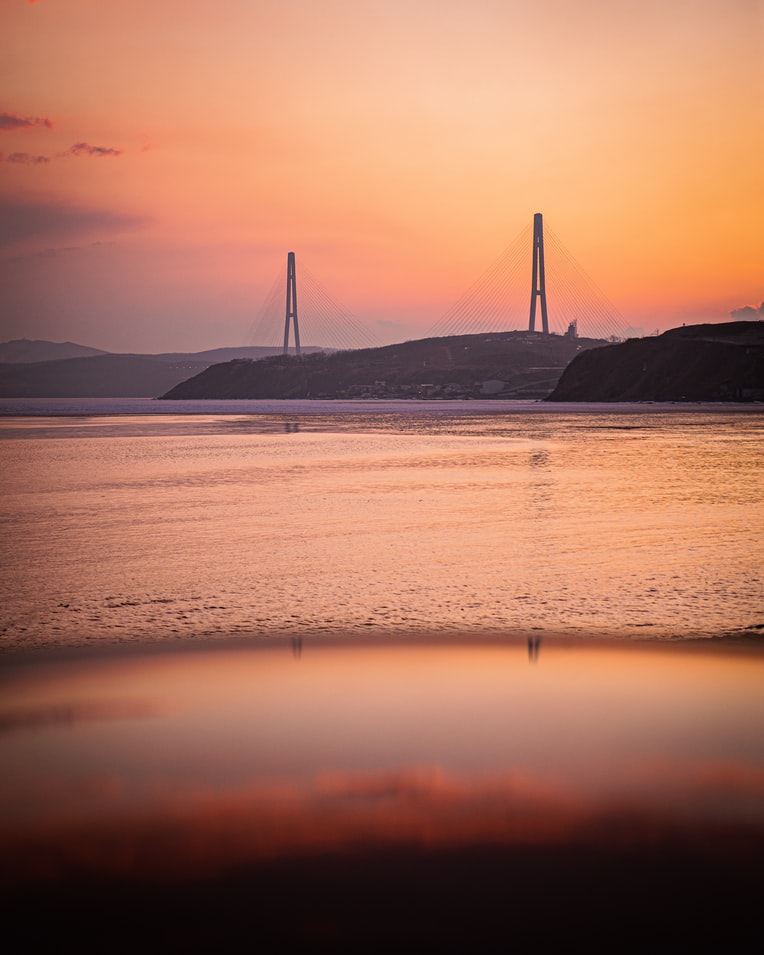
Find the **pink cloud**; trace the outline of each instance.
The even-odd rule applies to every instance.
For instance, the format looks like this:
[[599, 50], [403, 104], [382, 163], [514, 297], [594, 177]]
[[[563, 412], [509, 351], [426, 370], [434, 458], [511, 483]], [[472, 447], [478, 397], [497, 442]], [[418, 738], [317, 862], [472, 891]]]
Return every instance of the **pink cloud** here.
[[109, 147], [94, 146], [84, 142], [73, 144], [68, 153], [77, 156], [92, 156], [97, 157], [118, 156], [122, 154], [123, 150], [115, 148]]
[[46, 117], [26, 117], [3, 111], [0, 115], [0, 131], [11, 131], [23, 128], [39, 126], [44, 127], [49, 129], [53, 127], [52, 121]]
[[50, 158], [44, 155], [34, 155], [24, 152], [15, 152], [2, 157], [3, 161], [20, 164], [34, 165], [48, 163]]

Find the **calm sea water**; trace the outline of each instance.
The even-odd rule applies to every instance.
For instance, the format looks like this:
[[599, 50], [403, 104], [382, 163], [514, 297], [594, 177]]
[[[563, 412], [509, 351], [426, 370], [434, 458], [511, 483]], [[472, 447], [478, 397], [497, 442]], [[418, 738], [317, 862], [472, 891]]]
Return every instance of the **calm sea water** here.
[[11, 648], [246, 634], [364, 632], [554, 632], [677, 637], [712, 635], [762, 623], [763, 412], [756, 408], [697, 406], [552, 406], [536, 403], [157, 402], [153, 401], [36, 401], [3, 402], [0, 435], [2, 467], [2, 647]]

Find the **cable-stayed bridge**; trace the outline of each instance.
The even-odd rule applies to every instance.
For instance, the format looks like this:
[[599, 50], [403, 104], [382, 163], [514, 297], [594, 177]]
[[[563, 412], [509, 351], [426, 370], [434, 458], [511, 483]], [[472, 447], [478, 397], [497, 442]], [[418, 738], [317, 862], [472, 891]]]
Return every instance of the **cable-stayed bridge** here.
[[627, 322], [570, 253], [556, 234], [543, 223], [541, 214], [537, 213], [534, 217], [486, 271], [428, 332], [430, 336], [523, 330], [601, 339], [622, 339], [627, 331]]
[[339, 303], [293, 252], [289, 252], [287, 258], [286, 285], [283, 272], [279, 271], [263, 304], [256, 316], [249, 335], [249, 343], [272, 347], [282, 346], [285, 354], [291, 350], [299, 355], [302, 345], [314, 345], [341, 350], [375, 347], [379, 344], [372, 332], [355, 316]]
[[[628, 333], [627, 323], [551, 229], [544, 226], [542, 215], [538, 213], [486, 271], [422, 338], [507, 331], [523, 331], [601, 339], [620, 340]], [[342, 306], [291, 251], [287, 257], [286, 290], [283, 271], [279, 273], [253, 323], [249, 338], [251, 344], [282, 348], [284, 354], [291, 350], [300, 355], [301, 341], [341, 350], [372, 347], [380, 343], [362, 321]]]

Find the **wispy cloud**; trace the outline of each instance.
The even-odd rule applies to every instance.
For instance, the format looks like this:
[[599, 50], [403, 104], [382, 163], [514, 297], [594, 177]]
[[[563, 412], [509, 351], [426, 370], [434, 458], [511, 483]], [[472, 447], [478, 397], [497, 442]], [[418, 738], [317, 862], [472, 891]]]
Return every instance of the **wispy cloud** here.
[[53, 127], [52, 121], [46, 117], [21, 116], [13, 113], [3, 112], [0, 115], [0, 131], [13, 131], [19, 129], [33, 127], [43, 127], [49, 129]]
[[0, 153], [0, 160], [7, 162], [20, 164], [33, 165], [44, 164], [50, 162], [50, 157], [43, 155], [35, 155], [24, 152], [15, 152], [6, 156]]
[[61, 202], [24, 200], [0, 197], [0, 245], [9, 245], [22, 239], [35, 238], [53, 239], [64, 236], [76, 236], [102, 232], [115, 232], [135, 229], [145, 226], [148, 221], [147, 217], [126, 214], [108, 209], [87, 207]]
[[75, 245], [48, 247], [37, 251], [10, 257], [5, 260], [9, 263], [18, 264], [22, 264], [39, 260], [47, 260], [56, 258], [65, 255], [75, 254], [101, 247], [107, 247], [117, 245], [117, 242], [113, 240], [97, 241], [79, 245]]
[[84, 142], [73, 144], [68, 152], [72, 155], [77, 156], [84, 156], [103, 157], [118, 156], [122, 154], [124, 150], [111, 147], [94, 146]]
[[52, 159], [62, 159], [72, 157], [93, 157], [97, 158], [108, 157], [116, 157], [122, 155], [124, 150], [112, 147], [95, 146], [82, 142], [75, 144], [65, 151], [56, 153], [53, 157], [43, 155], [17, 151], [9, 154], [0, 153], [0, 161], [30, 165], [36, 165], [48, 163]]

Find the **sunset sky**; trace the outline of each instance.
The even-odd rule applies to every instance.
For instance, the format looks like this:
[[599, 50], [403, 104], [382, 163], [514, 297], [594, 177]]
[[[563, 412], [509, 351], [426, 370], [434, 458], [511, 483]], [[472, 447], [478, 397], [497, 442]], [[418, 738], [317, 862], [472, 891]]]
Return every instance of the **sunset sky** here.
[[629, 324], [651, 331], [687, 322], [728, 320], [732, 311], [764, 300], [764, 0], [217, 0], [0, 0], [2, 58], [0, 65], [0, 337], [69, 340], [109, 350], [151, 352], [249, 344], [255, 316], [292, 248], [328, 290], [383, 342], [423, 336], [539, 212]]

